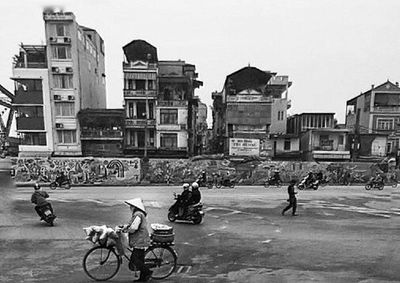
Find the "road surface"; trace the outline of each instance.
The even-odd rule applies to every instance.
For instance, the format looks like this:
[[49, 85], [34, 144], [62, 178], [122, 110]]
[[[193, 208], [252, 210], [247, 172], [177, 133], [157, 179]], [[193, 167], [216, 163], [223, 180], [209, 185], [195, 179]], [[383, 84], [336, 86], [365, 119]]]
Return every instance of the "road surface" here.
[[[74, 187], [70, 190], [58, 189], [54, 191], [45, 188], [50, 194], [50, 199], [58, 217], [54, 228], [40, 222], [30, 202], [31, 188], [16, 188], [11, 184], [2, 187], [2, 198], [0, 236], [0, 282], [92, 282], [84, 275], [81, 263], [85, 253], [92, 245], [84, 239], [83, 227], [106, 224], [112, 227], [118, 224], [127, 222], [130, 216], [129, 208], [123, 204], [123, 200], [138, 197], [143, 198], [147, 209], [149, 223], [164, 223], [173, 226], [176, 236], [176, 249], [179, 255], [177, 272], [164, 282], [364, 282], [400, 282], [399, 218], [400, 212], [400, 188], [385, 187], [383, 191], [366, 191], [362, 186], [340, 187], [327, 187], [314, 191], [298, 191], [298, 216], [280, 215], [281, 210], [287, 203], [286, 188], [271, 188], [238, 186], [234, 189], [201, 189], [206, 216], [202, 224], [194, 225], [187, 223], [169, 223], [167, 219], [168, 208], [173, 202], [173, 192], [181, 192], [180, 187]], [[133, 278], [125, 263], [119, 273], [111, 282], [131, 282]]]

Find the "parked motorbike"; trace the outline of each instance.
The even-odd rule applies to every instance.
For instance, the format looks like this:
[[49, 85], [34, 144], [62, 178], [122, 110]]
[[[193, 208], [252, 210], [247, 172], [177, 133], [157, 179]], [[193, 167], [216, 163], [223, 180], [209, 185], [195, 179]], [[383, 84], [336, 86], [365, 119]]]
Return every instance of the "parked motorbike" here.
[[264, 187], [267, 188], [270, 186], [275, 186], [280, 187], [281, 185], [281, 180], [279, 179], [273, 178], [275, 177], [271, 177], [267, 179], [264, 184]]
[[58, 187], [66, 189], [70, 189], [71, 185], [71, 183], [70, 179], [66, 176], [58, 176], [55, 181], [51, 183], [50, 184], [50, 189], [54, 190]]
[[307, 178], [304, 178], [297, 186], [299, 190], [303, 190], [310, 189], [317, 190], [319, 188], [320, 182], [319, 180], [312, 180], [308, 182], [307, 183]]
[[188, 206], [185, 212], [181, 215], [179, 214], [180, 200], [180, 195], [175, 194], [174, 193], [176, 202], [169, 209], [168, 216], [168, 220], [171, 222], [175, 222], [176, 220], [180, 220], [191, 221], [195, 224], [200, 224], [202, 221], [204, 216], [203, 205], [201, 202], [194, 204]]
[[49, 204], [48, 204], [41, 206], [37, 207], [38, 212], [40, 213], [41, 219], [41, 220], [45, 220], [44, 221], [52, 226], [54, 226], [54, 221], [56, 217], [52, 212]]
[[366, 191], [367, 190], [372, 190], [370, 189], [375, 188], [379, 190], [383, 190], [384, 186], [384, 183], [381, 181], [370, 180], [370, 182], [369, 180], [365, 186]]

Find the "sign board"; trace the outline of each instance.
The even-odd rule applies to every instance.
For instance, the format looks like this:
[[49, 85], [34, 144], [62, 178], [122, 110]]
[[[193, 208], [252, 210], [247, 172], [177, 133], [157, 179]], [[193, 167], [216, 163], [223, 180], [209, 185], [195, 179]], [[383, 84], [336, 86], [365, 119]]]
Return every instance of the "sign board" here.
[[273, 101], [272, 97], [266, 97], [262, 95], [229, 95], [227, 98], [227, 102], [271, 102]]
[[259, 139], [248, 139], [230, 138], [229, 141], [229, 155], [234, 156], [259, 156], [260, 150], [260, 143]]

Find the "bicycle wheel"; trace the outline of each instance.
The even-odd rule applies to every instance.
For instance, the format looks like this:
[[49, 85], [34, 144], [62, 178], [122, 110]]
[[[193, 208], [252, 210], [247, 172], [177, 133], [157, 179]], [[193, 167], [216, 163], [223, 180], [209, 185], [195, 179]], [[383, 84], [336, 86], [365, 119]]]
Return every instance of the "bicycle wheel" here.
[[91, 278], [96, 281], [105, 281], [110, 279], [116, 275], [120, 267], [120, 258], [112, 248], [108, 248], [100, 246], [96, 246], [89, 250], [84, 257], [83, 262], [83, 267], [86, 274]]
[[167, 246], [152, 246], [146, 251], [145, 256], [145, 263], [148, 268], [153, 271], [152, 278], [155, 279], [163, 279], [171, 275], [175, 271], [177, 263], [177, 256], [175, 251], [171, 247]]

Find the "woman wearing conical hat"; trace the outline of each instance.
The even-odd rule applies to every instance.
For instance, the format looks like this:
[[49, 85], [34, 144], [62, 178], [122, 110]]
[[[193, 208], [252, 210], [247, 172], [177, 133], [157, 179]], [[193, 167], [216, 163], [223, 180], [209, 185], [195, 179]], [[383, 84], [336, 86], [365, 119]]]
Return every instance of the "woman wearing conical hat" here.
[[133, 250], [130, 261], [129, 269], [133, 269], [131, 264], [137, 267], [140, 271], [140, 278], [135, 281], [142, 282], [148, 281], [151, 277], [152, 273], [144, 264], [145, 251], [150, 244], [150, 239], [149, 232], [147, 228], [146, 211], [142, 201], [140, 198], [136, 198], [125, 201], [126, 204], [130, 207], [132, 214], [131, 218], [127, 225], [125, 225], [123, 230], [129, 233], [129, 245]]

